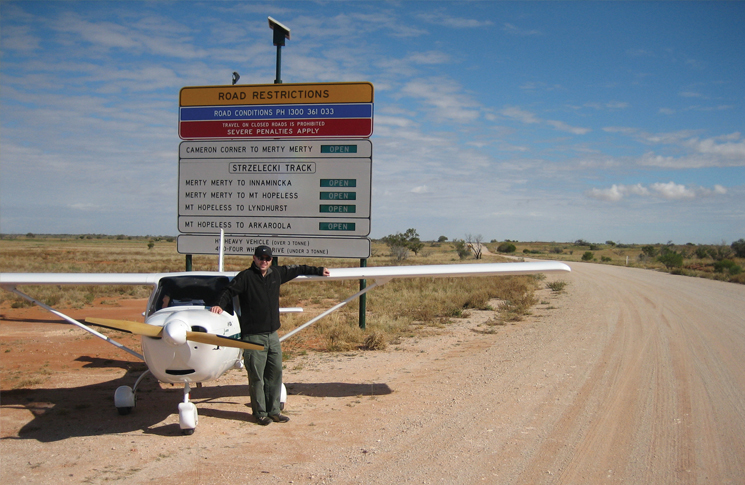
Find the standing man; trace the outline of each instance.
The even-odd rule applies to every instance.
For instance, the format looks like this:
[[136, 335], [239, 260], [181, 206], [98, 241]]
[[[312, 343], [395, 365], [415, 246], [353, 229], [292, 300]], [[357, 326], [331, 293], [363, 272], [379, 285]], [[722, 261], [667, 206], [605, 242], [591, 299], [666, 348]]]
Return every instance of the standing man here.
[[289, 421], [289, 417], [280, 414], [280, 399], [282, 380], [282, 351], [277, 331], [280, 327], [279, 312], [279, 301], [280, 285], [301, 275], [329, 276], [329, 269], [305, 265], [271, 266], [272, 258], [271, 247], [261, 245], [256, 248], [251, 266], [237, 275], [221, 294], [217, 305], [212, 307], [211, 312], [219, 314], [236, 294], [239, 298], [241, 313], [239, 317], [242, 340], [264, 346], [264, 350], [244, 350], [244, 360], [248, 375], [250, 396], [253, 413], [259, 424], [266, 426], [273, 421], [283, 423]]

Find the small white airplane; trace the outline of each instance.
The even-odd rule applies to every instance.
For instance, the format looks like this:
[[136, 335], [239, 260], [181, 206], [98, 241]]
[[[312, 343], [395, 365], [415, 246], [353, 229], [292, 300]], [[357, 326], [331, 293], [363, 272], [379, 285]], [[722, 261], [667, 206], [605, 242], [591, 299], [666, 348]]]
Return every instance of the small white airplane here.
[[[151, 372], [161, 383], [184, 383], [184, 399], [178, 406], [180, 428], [184, 434], [193, 434], [198, 422], [197, 407], [188, 399], [191, 387], [217, 378], [229, 370], [243, 368], [242, 349], [263, 348], [240, 340], [239, 305], [237, 297], [220, 316], [209, 311], [223, 289], [238, 272], [223, 272], [221, 255], [218, 272], [138, 273], [0, 273], [0, 287], [24, 298], [100, 338], [145, 361], [149, 369], [137, 379], [133, 387], [121, 386], [115, 390], [114, 403], [120, 414], [128, 414], [135, 407], [137, 387], [144, 376]], [[154, 287], [145, 312], [145, 323], [95, 318], [85, 319], [89, 323], [142, 336], [142, 354], [130, 349], [80, 322], [50, 307], [17, 289], [18, 285], [148, 285]], [[374, 288], [396, 278], [516, 275], [570, 271], [566, 264], [553, 261], [532, 262], [376, 267], [342, 268], [330, 268], [330, 276], [301, 276], [292, 281], [375, 280], [372, 284], [285, 335], [279, 341], [286, 339]], [[286, 400], [286, 390], [283, 385], [281, 403], [282, 409]], [[303, 309], [281, 309], [286, 313]]]

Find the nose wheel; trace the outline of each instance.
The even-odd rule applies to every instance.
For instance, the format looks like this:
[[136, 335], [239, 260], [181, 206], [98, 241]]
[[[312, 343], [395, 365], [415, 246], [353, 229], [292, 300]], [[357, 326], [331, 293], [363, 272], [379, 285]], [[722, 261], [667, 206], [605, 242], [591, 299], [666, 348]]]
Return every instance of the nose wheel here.
[[179, 424], [183, 435], [189, 435], [193, 434], [198, 423], [198, 414], [196, 406], [191, 402], [189, 401], [190, 385], [186, 381], [184, 389], [184, 401], [178, 405], [179, 415]]

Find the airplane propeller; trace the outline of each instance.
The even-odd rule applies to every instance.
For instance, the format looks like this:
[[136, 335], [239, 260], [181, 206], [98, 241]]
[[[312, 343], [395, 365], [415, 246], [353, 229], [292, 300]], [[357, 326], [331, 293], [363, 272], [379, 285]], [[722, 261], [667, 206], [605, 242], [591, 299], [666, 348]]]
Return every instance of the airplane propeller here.
[[98, 318], [87, 318], [84, 320], [88, 323], [115, 330], [156, 338], [163, 338], [175, 344], [183, 343], [187, 340], [210, 345], [229, 347], [254, 350], [264, 350], [263, 346], [250, 343], [214, 334], [203, 332], [196, 332], [185, 329], [186, 324], [178, 320], [170, 323], [163, 327], [133, 321]]

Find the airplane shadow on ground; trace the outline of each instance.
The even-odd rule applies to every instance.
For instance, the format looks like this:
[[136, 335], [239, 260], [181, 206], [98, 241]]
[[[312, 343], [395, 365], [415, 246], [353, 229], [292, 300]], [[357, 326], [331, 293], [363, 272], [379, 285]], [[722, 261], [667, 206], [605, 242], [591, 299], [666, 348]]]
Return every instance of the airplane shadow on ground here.
[[[146, 376], [138, 385], [136, 406], [129, 415], [120, 416], [114, 405], [113, 396], [116, 388], [123, 385], [132, 386], [145, 369], [144, 364], [83, 356], [77, 360], [90, 362], [84, 367], [103, 368], [122, 368], [128, 370], [124, 376], [110, 381], [73, 388], [45, 388], [1, 390], [0, 412], [5, 413], [12, 409], [22, 409], [31, 413], [34, 417], [13, 436], [6, 436], [1, 439], [29, 439], [41, 442], [53, 442], [75, 437], [107, 435], [141, 431], [145, 433], [166, 436], [178, 436], [182, 434], [178, 424], [161, 424], [172, 415], [178, 415], [177, 405], [183, 401], [183, 388], [179, 386], [170, 387], [166, 384], [159, 384], [152, 375]], [[200, 388], [193, 387], [189, 397], [197, 406], [199, 415], [229, 420], [253, 422], [249, 405], [245, 412], [240, 412], [221, 409], [217, 405], [232, 404], [244, 405], [249, 403], [248, 385], [206, 385]], [[287, 383], [288, 394], [316, 397], [347, 397], [391, 394], [392, 391], [387, 384], [373, 383]]]

